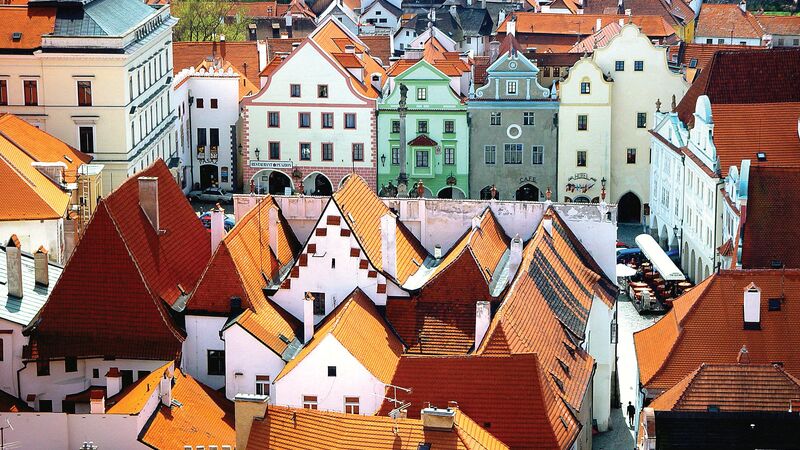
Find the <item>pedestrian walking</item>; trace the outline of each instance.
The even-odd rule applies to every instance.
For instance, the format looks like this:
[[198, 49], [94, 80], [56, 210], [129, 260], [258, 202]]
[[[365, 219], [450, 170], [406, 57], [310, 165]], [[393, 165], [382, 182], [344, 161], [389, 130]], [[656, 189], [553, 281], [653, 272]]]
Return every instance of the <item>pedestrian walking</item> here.
[[634, 427], [634, 418], [636, 413], [636, 409], [634, 405], [629, 401], [629, 403], [627, 407], [627, 416], [628, 414], [629, 427], [632, 428]]

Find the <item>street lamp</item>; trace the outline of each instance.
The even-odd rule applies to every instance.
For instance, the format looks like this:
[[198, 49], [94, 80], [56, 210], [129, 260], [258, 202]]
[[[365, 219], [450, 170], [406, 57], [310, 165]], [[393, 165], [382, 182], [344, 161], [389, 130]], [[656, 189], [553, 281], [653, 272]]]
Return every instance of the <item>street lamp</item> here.
[[259, 148], [256, 148], [254, 152], [256, 157], [256, 160], [260, 160], [260, 152]]
[[380, 158], [382, 167], [386, 166], [385, 165], [386, 156], [384, 153]]

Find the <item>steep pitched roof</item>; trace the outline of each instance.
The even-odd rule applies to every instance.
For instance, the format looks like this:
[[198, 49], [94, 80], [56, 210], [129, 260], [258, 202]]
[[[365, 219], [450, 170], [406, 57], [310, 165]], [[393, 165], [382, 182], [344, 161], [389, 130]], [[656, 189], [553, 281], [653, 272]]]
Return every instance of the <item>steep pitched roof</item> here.
[[234, 424], [234, 403], [226, 399], [223, 393], [214, 390], [176, 368], [173, 381], [172, 396], [180, 406], [174, 403], [170, 406], [161, 405], [139, 435], [139, 440], [148, 446], [161, 449], [216, 445], [220, 448], [226, 445], [235, 447], [236, 435]]
[[[750, 168], [748, 184], [747, 213], [742, 225], [743, 240], [742, 245], [741, 263], [743, 269], [760, 268], [769, 268], [773, 260], [778, 260], [787, 268], [800, 268], [800, 252], [798, 252], [796, 243], [800, 241], [800, 230], [792, 226], [784, 226], [800, 217], [800, 193], [794, 186], [800, 178], [800, 166], [791, 166], [775, 165], [763, 166], [755, 165]], [[775, 192], [784, 192], [779, 202], [775, 197]], [[777, 234], [774, 230], [781, 230]]]
[[[56, 8], [52, 7], [38, 7], [29, 8], [27, 4], [3, 5], [0, 9], [0, 22], [6, 24], [5, 32], [0, 35], [0, 49], [7, 51], [29, 52], [41, 48], [41, 39], [43, 35], [52, 34], [55, 28]], [[13, 33], [21, 33], [20, 39], [14, 40]]]
[[508, 15], [504, 21], [498, 26], [497, 32], [505, 34], [507, 30], [507, 25], [512, 16], [516, 18], [516, 33], [519, 35], [531, 33], [538, 34], [549, 34], [579, 36], [584, 37], [594, 32], [599, 19], [601, 27], [611, 22], [618, 22], [622, 20], [626, 22], [631, 22], [639, 26], [642, 32], [652, 39], [668, 37], [676, 33], [674, 29], [659, 16], [653, 15], [635, 15], [631, 16], [612, 14], [545, 14], [530, 12], [518, 12], [512, 15]]
[[[382, 216], [386, 214], [392, 214], [388, 207], [377, 196], [365, 180], [356, 174], [351, 174], [346, 180], [343, 186], [333, 194], [332, 199], [339, 208], [344, 219], [363, 249], [367, 257], [376, 269], [385, 273], [382, 260], [382, 238], [380, 221]], [[427, 256], [427, 252], [412, 233], [395, 216], [396, 224], [396, 262], [397, 272], [395, 278], [401, 285], [406, 282], [411, 275], [416, 272]]]
[[606, 46], [612, 38], [620, 33], [622, 26], [617, 22], [611, 22], [584, 39], [574, 45], [569, 51], [571, 53], [593, 53], [595, 49]]
[[357, 37], [369, 48], [369, 52], [373, 57], [378, 58], [384, 67], [389, 65], [393, 50], [391, 47], [391, 39], [389, 35], [361, 35]]
[[[173, 361], [170, 361], [125, 388], [116, 395], [106, 400], [107, 414], [139, 414], [153, 395], [153, 391], [158, 389], [158, 385], [163, 377], [172, 378], [175, 370]], [[92, 390], [97, 388], [90, 388], [90, 392]]]
[[290, 372], [307, 356], [312, 353], [323, 339], [331, 335], [374, 376], [385, 384], [390, 382], [397, 366], [400, 356], [404, 350], [402, 344], [379, 313], [375, 304], [358, 288], [319, 324], [311, 341], [290, 361], [276, 378], [276, 382]]
[[760, 39], [764, 32], [755, 17], [749, 11], [743, 12], [740, 8], [738, 4], [703, 4], [699, 14], [695, 31], [695, 35], [700, 37], [741, 38], [755, 38]]
[[678, 46], [671, 47], [670, 52], [670, 57], [675, 58], [675, 62], [682, 67], [686, 67], [686, 80], [692, 83], [707, 66], [714, 54], [718, 51], [766, 50], [766, 47], [745, 46], [725, 44], [705, 44], [685, 42], [680, 42]]
[[715, 406], [722, 412], [786, 411], [790, 402], [800, 398], [800, 381], [780, 368], [770, 364], [702, 364], [674, 386], [656, 398], [649, 406], [658, 411], [707, 411], [709, 406]]
[[419, 419], [400, 419], [394, 420], [388, 417], [369, 416], [303, 409], [296, 409], [270, 405], [264, 418], [253, 421], [247, 447], [254, 450], [294, 450], [300, 448], [323, 448], [333, 450], [349, 450], [355, 448], [379, 450], [418, 450], [423, 443], [430, 443], [432, 449], [453, 450], [505, 450], [509, 448], [495, 438], [461, 411], [456, 410], [455, 425], [451, 432], [425, 429]]
[[[792, 306], [797, 302], [800, 285], [800, 270], [748, 270], [722, 271], [713, 275], [673, 302], [674, 308], [652, 326], [634, 334], [634, 339], [641, 382], [646, 389], [663, 390], [671, 388], [703, 363], [724, 364], [735, 363], [742, 346], [746, 345], [752, 364], [783, 363], [787, 372], [794, 375], [800, 373], [800, 354], [794, 350], [800, 343], [800, 335], [797, 331], [800, 323], [800, 309]], [[751, 282], [761, 289], [760, 330], [745, 330], [743, 326], [743, 294]], [[768, 299], [776, 298], [785, 297], [780, 311], [768, 311]]]
[[772, 35], [800, 35], [800, 16], [782, 16], [762, 14], [759, 14], [754, 16], [765, 32]]
[[[682, 0], [624, 0], [624, 9], [630, 10], [633, 15], [657, 15], [662, 17], [667, 23], [677, 26], [682, 26], [692, 22], [696, 15], [689, 5]], [[585, 4], [583, 14], [598, 14], [610, 12], [614, 14], [618, 12], [618, 0], [592, 0]]]
[[247, 79], [254, 87], [260, 87], [259, 71], [260, 72], [257, 42], [253, 41], [245, 42], [173, 42], [173, 70], [176, 74], [182, 70], [191, 67], [196, 67], [209, 58], [213, 59], [218, 58], [231, 64], [236, 72]]
[[[470, 71], [470, 65], [461, 59], [461, 55], [457, 52], [447, 51], [447, 49], [439, 40], [436, 36], [432, 36], [423, 43], [422, 59], [449, 77], [459, 77], [463, 74]], [[407, 58], [403, 58], [394, 62], [387, 71], [388, 76], [397, 76], [405, 72], [418, 63], [421, 59]]]
[[[410, 394], [397, 389], [397, 399], [412, 404], [408, 409], [409, 418], [419, 418], [419, 410], [429, 404], [438, 407], [445, 407], [451, 402], [456, 402], [460, 410], [481, 424], [502, 442], [510, 447], [517, 449], [539, 448], [562, 449], [571, 447], [580, 430], [580, 425], [564, 402], [554, 394], [535, 354], [520, 354], [511, 356], [403, 356], [391, 384], [411, 390]], [[385, 399], [378, 415], [386, 415], [397, 405]], [[491, 387], [479, 380], [491, 380]], [[389, 387], [389, 395], [394, 395], [394, 390]]]
[[[32, 334], [25, 358], [74, 356], [81, 357], [113, 355], [119, 358], [173, 360], [180, 352], [183, 334], [173, 323], [168, 310], [169, 306], [178, 303], [195, 286], [210, 256], [209, 234], [201, 225], [163, 161], [159, 160], [150, 167], [130, 178], [100, 203], [68, 264], [45, 305], [29, 330]], [[139, 205], [139, 177], [158, 177], [158, 201], [161, 233], [155, 231]]]
[[[47, 300], [62, 272], [63, 267], [48, 262], [48, 287], [36, 283], [34, 256], [26, 253], [21, 254], [23, 290], [23, 297], [21, 298], [8, 294], [7, 271], [7, 260], [5, 248], [0, 247], [0, 288], [0, 319], [26, 327], [38, 313]], [[39, 251], [44, 250], [41, 246]]]

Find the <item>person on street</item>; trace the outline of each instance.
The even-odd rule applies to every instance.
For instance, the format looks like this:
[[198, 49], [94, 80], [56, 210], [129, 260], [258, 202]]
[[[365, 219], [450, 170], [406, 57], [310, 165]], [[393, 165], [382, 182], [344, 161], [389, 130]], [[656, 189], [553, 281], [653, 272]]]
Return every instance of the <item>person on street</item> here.
[[634, 405], [629, 401], [629, 403], [627, 407], [627, 412], [629, 424], [629, 427], [632, 428], [634, 427], [634, 419], [636, 411], [636, 409]]

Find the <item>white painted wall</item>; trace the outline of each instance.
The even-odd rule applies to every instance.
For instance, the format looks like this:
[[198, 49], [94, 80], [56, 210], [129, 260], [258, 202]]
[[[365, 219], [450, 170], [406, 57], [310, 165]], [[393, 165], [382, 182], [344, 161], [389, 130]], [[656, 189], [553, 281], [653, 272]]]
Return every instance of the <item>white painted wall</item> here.
[[762, 43], [761, 38], [732, 37], [702, 36], [697, 35], [693, 38], [695, 43], [704, 44], [710, 43], [717, 44], [738, 45], [753, 46], [760, 46]]
[[219, 332], [228, 320], [224, 317], [187, 315], [185, 319], [185, 326], [187, 337], [182, 346], [182, 368], [192, 377], [214, 389], [218, 389], [225, 386], [225, 375], [208, 375], [207, 350], [225, 350], [225, 344], [220, 338]]
[[22, 350], [24, 345], [28, 343], [28, 338], [22, 335], [22, 326], [5, 320], [0, 320], [0, 329], [4, 333], [0, 335], [0, 343], [4, 357], [0, 364], [0, 389], [12, 395], [17, 395], [17, 371], [23, 367], [22, 360]]
[[[237, 324], [226, 329], [223, 334], [225, 344], [226, 384], [226, 398], [233, 400], [238, 393], [255, 394], [255, 385], [256, 375], [268, 375], [273, 382], [286, 363], [278, 355], [247, 331]], [[274, 390], [271, 385], [270, 401], [274, 403]]]
[[[391, 12], [381, 4], [377, 3], [368, 11], [360, 16], [360, 22], [365, 25], [373, 22], [375, 26], [381, 28], [388, 28], [394, 30], [398, 22], [398, 17]], [[383, 63], [388, 65], [388, 60]]]
[[5, 246], [11, 235], [16, 234], [19, 239], [22, 246], [22, 251], [33, 254], [37, 251], [40, 246], [44, 246], [48, 251], [50, 260], [64, 264], [63, 260], [65, 241], [64, 233], [63, 218], [49, 220], [30, 220], [8, 221], [0, 221], [0, 244]]
[[[333, 336], [329, 334], [291, 371], [275, 383], [276, 404], [286, 406], [302, 408], [303, 395], [316, 395], [318, 399], [318, 409], [332, 411], [344, 412], [344, 397], [351, 396], [359, 397], [360, 414], [371, 415], [375, 413], [382, 403], [386, 386], [362, 366], [356, 358]], [[327, 366], [336, 366], [337, 377], [328, 377]]]
[[593, 382], [593, 419], [597, 421], [598, 428], [601, 432], [607, 430], [609, 425], [611, 409], [612, 381], [612, 374], [616, 361], [615, 346], [611, 344], [611, 324], [615, 314], [616, 307], [610, 309], [600, 298], [594, 297], [588, 320], [586, 345], [588, 351], [595, 360], [596, 366]]

